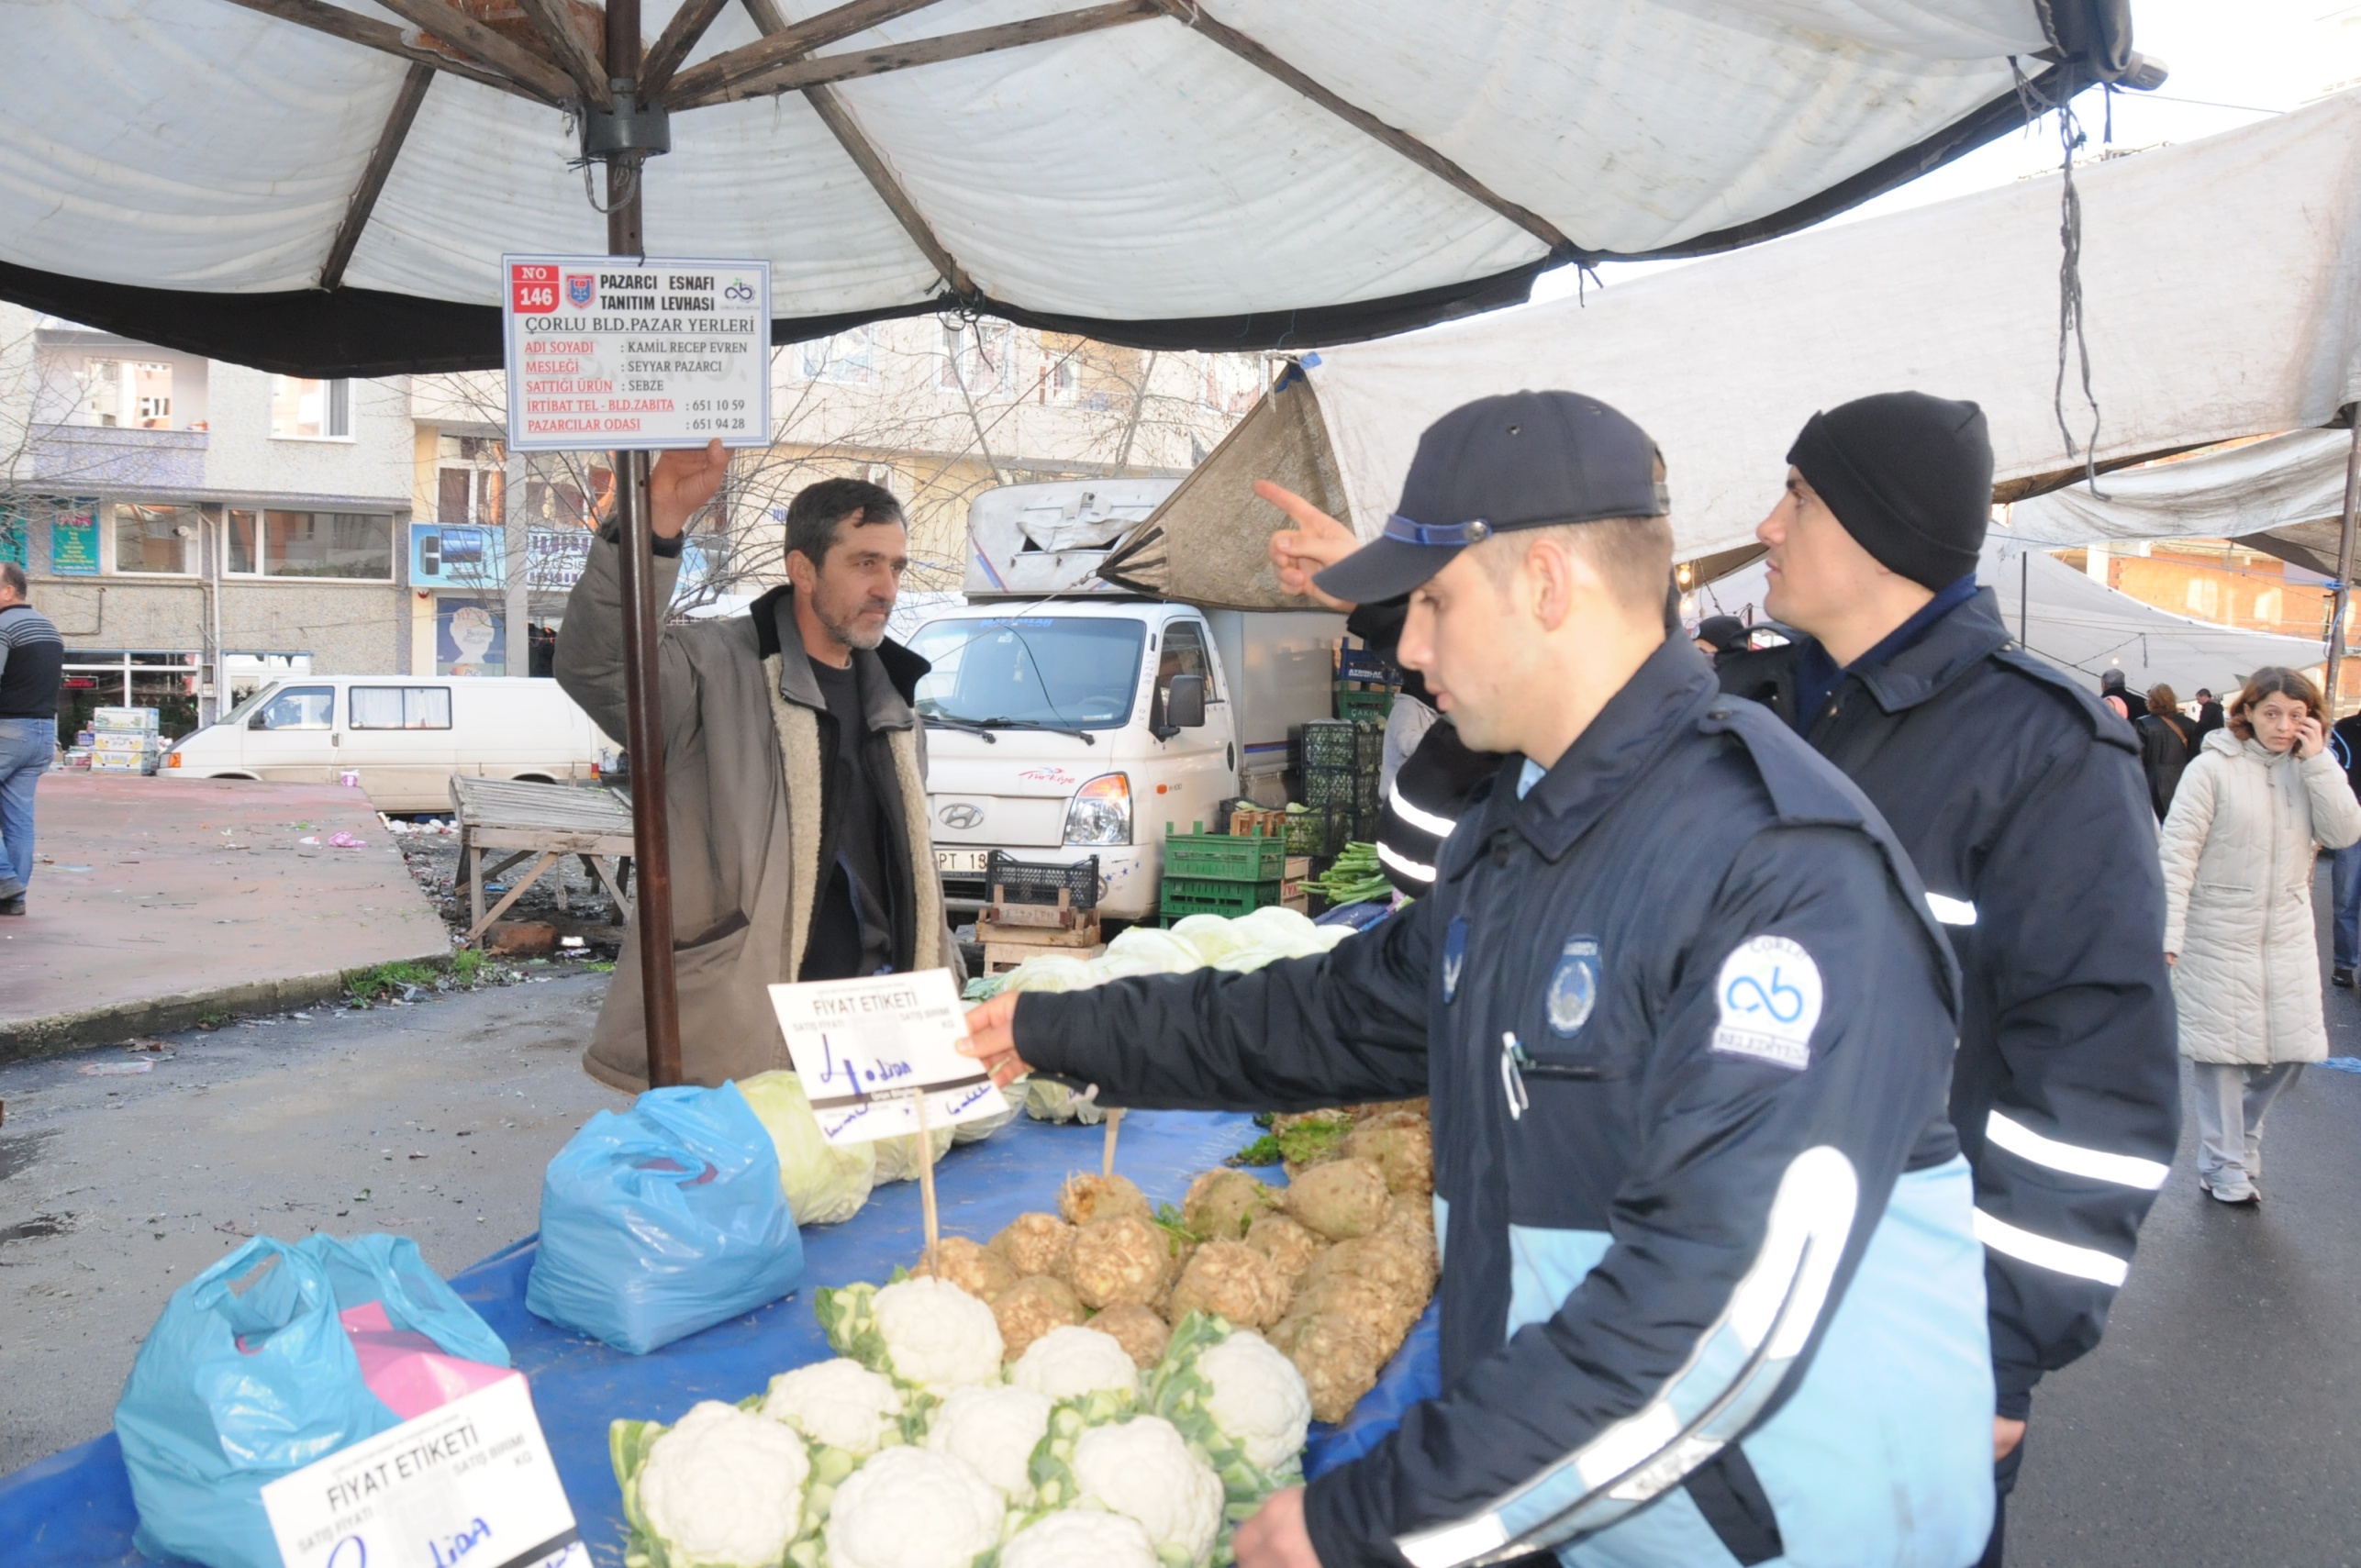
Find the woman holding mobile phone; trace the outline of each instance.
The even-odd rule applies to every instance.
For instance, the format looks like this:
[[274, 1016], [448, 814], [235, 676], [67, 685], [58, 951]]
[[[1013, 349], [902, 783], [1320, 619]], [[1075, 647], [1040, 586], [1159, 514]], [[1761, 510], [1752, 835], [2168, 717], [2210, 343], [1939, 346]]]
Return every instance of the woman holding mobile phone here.
[[2361, 806], [2326, 745], [2324, 703], [2311, 681], [2293, 670], [2274, 666], [2255, 672], [2227, 710], [2225, 728], [2210, 734], [2183, 774], [2159, 836], [2167, 901], [2166, 945], [2177, 1005], [2180, 1050], [2194, 1064], [2200, 1187], [2223, 1205], [2254, 1205], [2260, 1200], [2260, 1137], [2265, 1116], [2305, 1064], [2327, 1057], [2311, 886], [2317, 848], [2339, 849], [2361, 840]]

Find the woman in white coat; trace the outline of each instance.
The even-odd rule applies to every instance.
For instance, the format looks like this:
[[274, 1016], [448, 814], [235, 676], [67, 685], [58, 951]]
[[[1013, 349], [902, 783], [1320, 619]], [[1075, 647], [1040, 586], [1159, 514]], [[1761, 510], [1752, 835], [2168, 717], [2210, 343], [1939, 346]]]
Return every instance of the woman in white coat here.
[[2255, 673], [2184, 773], [2159, 836], [2167, 901], [2166, 948], [2173, 971], [2181, 1053], [2193, 1062], [2200, 1140], [2199, 1179], [2208, 1195], [2227, 1205], [2259, 1201], [2261, 1130], [2270, 1106], [2307, 1063], [2327, 1056], [2311, 889], [2316, 847], [2341, 848], [2361, 840], [2361, 806], [2325, 744], [2321, 695], [2306, 676], [2275, 666]]

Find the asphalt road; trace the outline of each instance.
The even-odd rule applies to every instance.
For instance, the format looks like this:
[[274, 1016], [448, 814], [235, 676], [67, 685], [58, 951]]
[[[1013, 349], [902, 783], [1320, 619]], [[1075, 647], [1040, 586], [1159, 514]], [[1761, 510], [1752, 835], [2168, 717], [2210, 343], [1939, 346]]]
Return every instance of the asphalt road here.
[[[2194, 1119], [2185, 1096], [2182, 1148], [2143, 1232], [2139, 1254], [2099, 1350], [2043, 1383], [2035, 1396], [2025, 1467], [2010, 1510], [2010, 1568], [2323, 1568], [2361, 1563], [2361, 1074], [2311, 1067], [2280, 1099], [2266, 1127], [2264, 1202], [2258, 1208], [2224, 1208], [2200, 1194], [2194, 1176]], [[2361, 998], [2330, 987], [2326, 1000], [2332, 1056], [2361, 1057]], [[2325, 862], [2317, 898], [2325, 923]]]
[[594, 1110], [626, 1103], [581, 1072], [577, 1060], [606, 984], [604, 975], [548, 971], [549, 979], [359, 1012], [317, 1007], [249, 1019], [214, 1033], [184, 1030], [155, 1039], [153, 1051], [108, 1047], [0, 1067], [0, 1474], [106, 1430], [134, 1356], [172, 1291], [255, 1233], [295, 1241], [317, 1228], [345, 1236], [384, 1229], [413, 1238], [429, 1265], [448, 1275], [535, 1229], [545, 1163]]

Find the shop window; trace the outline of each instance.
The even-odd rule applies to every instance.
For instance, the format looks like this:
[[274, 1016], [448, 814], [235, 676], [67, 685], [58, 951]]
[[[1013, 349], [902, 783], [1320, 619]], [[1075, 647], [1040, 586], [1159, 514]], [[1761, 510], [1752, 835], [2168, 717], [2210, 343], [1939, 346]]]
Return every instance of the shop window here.
[[1006, 392], [1013, 389], [1013, 330], [1008, 323], [978, 321], [972, 324], [946, 323], [943, 328], [942, 355], [938, 363], [938, 386], [947, 390], [964, 388], [967, 393]]
[[269, 730], [320, 730], [333, 728], [334, 690], [333, 686], [291, 686], [278, 690], [249, 722], [250, 728]]
[[228, 514], [227, 570], [233, 573], [281, 577], [330, 578], [388, 581], [393, 577], [393, 527], [389, 515], [315, 512], [233, 510]]
[[197, 507], [150, 506], [118, 502], [114, 507], [115, 571], [120, 573], [193, 574], [197, 569], [202, 517]]
[[351, 381], [273, 376], [272, 396], [272, 434], [274, 438], [316, 439], [346, 439], [351, 437]]
[[354, 686], [349, 692], [349, 728], [355, 729], [450, 729], [451, 726], [451, 693], [447, 686]]
[[807, 341], [798, 346], [798, 365], [804, 379], [853, 384], [871, 384], [877, 379], [877, 339], [874, 326], [863, 326], [827, 338]]

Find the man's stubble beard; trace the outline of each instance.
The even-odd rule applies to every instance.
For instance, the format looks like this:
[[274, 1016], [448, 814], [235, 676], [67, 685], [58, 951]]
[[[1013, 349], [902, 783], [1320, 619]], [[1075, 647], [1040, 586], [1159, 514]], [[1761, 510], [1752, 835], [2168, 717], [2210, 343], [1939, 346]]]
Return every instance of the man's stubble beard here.
[[[874, 651], [884, 640], [886, 628], [882, 623], [874, 632], [864, 632], [854, 619], [870, 602], [864, 593], [849, 613], [841, 613], [825, 592], [813, 595], [813, 611], [830, 639], [841, 647], [856, 651]], [[891, 611], [890, 603], [885, 606], [889, 616]]]

